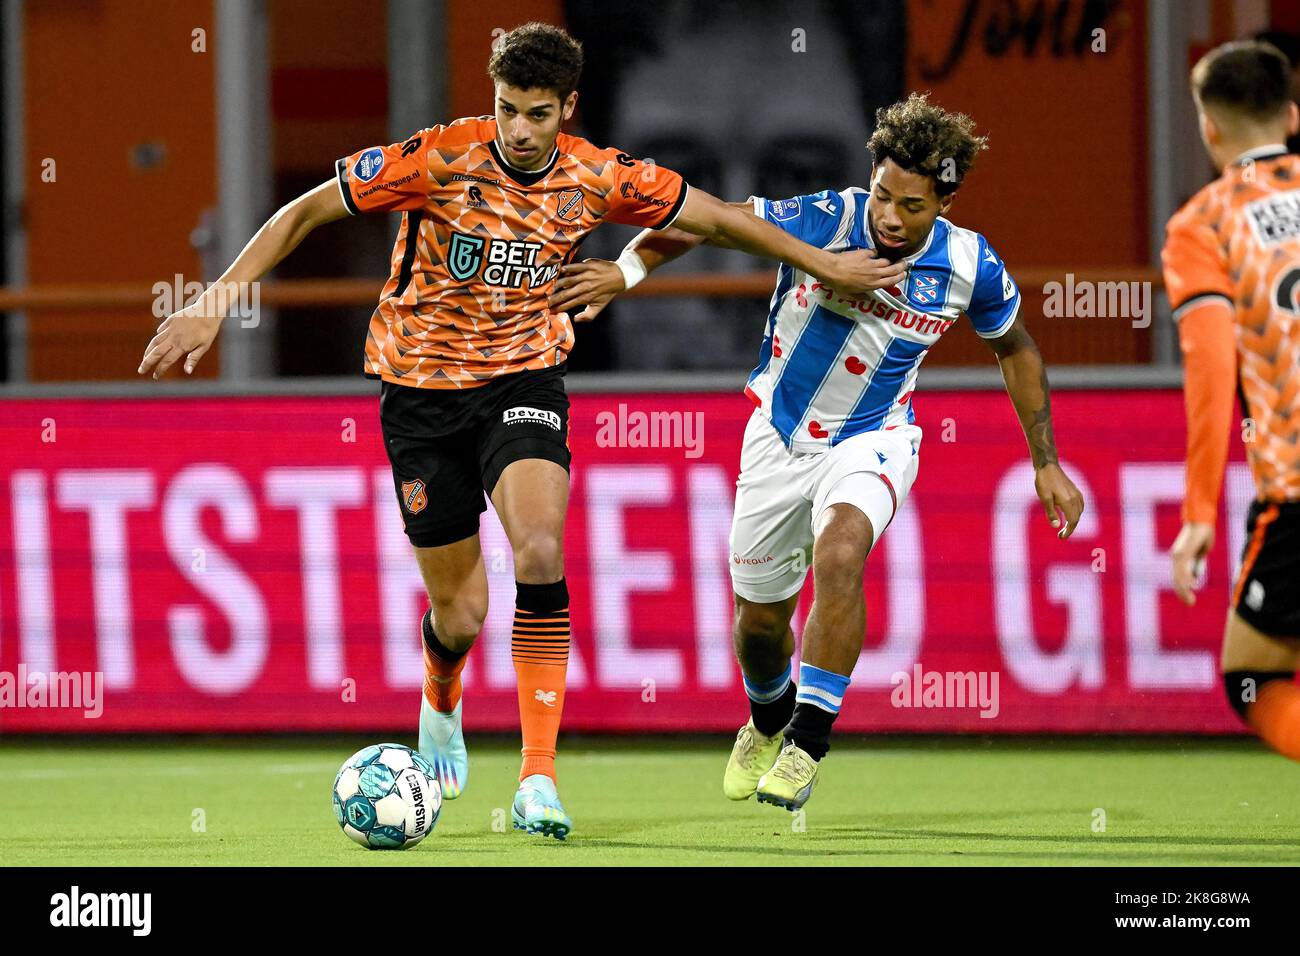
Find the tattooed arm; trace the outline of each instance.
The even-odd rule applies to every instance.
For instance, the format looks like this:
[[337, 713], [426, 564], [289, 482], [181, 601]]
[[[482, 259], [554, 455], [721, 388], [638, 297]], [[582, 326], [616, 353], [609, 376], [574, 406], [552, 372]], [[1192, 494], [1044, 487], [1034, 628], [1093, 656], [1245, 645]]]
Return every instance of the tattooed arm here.
[[[998, 338], [987, 340], [998, 359], [1006, 388], [1022, 425], [1035, 471], [1035, 487], [1052, 526], [1059, 529], [1059, 537], [1067, 539], [1077, 525], [1084, 507], [1082, 495], [1060, 467], [1053, 432], [1048, 381], [1040, 352], [1021, 321], [1017, 319], [1009, 330]], [[1064, 527], [1058, 512], [1064, 512]]]

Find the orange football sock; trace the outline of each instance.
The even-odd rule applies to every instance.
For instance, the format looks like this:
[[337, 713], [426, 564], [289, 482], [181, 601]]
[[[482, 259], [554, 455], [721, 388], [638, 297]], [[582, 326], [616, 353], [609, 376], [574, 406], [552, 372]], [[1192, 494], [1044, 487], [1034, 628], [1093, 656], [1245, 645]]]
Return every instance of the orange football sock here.
[[467, 650], [457, 653], [448, 650], [439, 640], [432, 628], [430, 615], [427, 611], [422, 618], [423, 652], [425, 671], [423, 694], [435, 711], [445, 714], [452, 712], [460, 701], [462, 691], [461, 674], [467, 659]]
[[543, 774], [555, 779], [556, 743], [562, 715], [570, 638], [567, 583], [562, 579], [554, 584], [540, 585], [517, 583], [517, 603], [512, 636], [512, 657], [517, 677], [518, 699], [523, 742], [520, 781], [531, 774]]
[[1300, 686], [1291, 681], [1281, 680], [1269, 680], [1259, 686], [1257, 699], [1249, 705], [1247, 715], [1249, 724], [1270, 747], [1291, 759], [1300, 760]]

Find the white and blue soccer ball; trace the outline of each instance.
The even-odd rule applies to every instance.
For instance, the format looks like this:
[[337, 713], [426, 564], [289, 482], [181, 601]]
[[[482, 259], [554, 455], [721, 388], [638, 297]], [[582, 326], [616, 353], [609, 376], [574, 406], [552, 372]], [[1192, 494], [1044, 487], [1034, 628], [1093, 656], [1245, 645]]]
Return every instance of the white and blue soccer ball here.
[[420, 754], [400, 744], [384, 743], [364, 748], [345, 761], [334, 782], [332, 800], [336, 819], [346, 835], [359, 844], [371, 849], [404, 849], [416, 845], [431, 832], [440, 814], [442, 793], [432, 765]]

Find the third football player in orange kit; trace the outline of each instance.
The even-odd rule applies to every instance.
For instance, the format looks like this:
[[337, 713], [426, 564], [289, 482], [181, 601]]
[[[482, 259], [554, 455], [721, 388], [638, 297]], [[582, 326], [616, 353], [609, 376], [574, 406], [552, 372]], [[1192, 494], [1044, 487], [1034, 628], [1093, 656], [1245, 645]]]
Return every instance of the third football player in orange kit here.
[[1230, 433], [1236, 430], [1232, 405], [1235, 390], [1242, 406], [1242, 435], [1258, 493], [1247, 518], [1247, 543], [1232, 595], [1221, 659], [1227, 700], [1264, 742], [1288, 757], [1300, 760], [1300, 688], [1294, 683], [1300, 659], [1300, 157], [1288, 155], [1283, 141], [1300, 127], [1300, 115], [1289, 97], [1290, 65], [1278, 50], [1264, 43], [1231, 43], [1211, 51], [1196, 66], [1191, 77], [1202, 137], [1221, 176], [1194, 196], [1169, 222], [1163, 257], [1165, 279], [1184, 354], [1186, 404], [1189, 433], [1184, 524], [1173, 550], [1174, 583], [1181, 598], [1190, 605], [1199, 566], [1212, 546]]
[[[334, 178], [285, 206], [266, 223], [213, 288], [260, 279], [313, 229], [351, 214], [402, 211], [388, 282], [371, 320], [365, 348], [364, 372], [381, 380], [380, 417], [399, 507], [431, 602], [421, 621], [426, 668], [419, 727], [419, 750], [434, 763], [446, 799], [455, 799], [467, 784], [468, 760], [462, 731], [460, 670], [487, 614], [488, 585], [477, 532], [487, 492], [513, 550], [517, 591], [513, 644], [524, 755], [511, 815], [517, 829], [564, 839], [573, 827], [556, 789], [555, 758], [570, 638], [569, 596], [564, 577], [563, 534], [569, 488], [568, 403], [562, 379], [574, 336], [569, 316], [546, 308], [558, 268], [572, 259], [581, 240], [603, 221], [658, 228], [674, 226], [804, 270], [844, 294], [861, 294], [900, 282], [904, 269], [866, 251], [834, 254], [804, 243], [752, 214], [687, 186], [675, 172], [559, 132], [575, 111], [582, 47], [559, 28], [532, 22], [501, 37], [487, 68], [495, 84], [495, 114], [422, 129], [402, 142], [363, 149], [339, 160]], [[217, 335], [222, 313], [220, 295], [206, 293], [195, 304], [165, 319], [147, 349], [140, 371], [158, 377], [183, 356], [189, 372]]]

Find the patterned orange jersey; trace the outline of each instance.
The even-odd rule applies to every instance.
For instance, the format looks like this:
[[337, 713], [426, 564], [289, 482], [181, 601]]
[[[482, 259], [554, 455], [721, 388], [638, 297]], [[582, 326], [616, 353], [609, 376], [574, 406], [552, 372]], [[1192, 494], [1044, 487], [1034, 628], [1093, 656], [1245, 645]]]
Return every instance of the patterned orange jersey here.
[[503, 374], [556, 365], [565, 360], [575, 338], [571, 322], [547, 310], [547, 297], [560, 266], [572, 258], [581, 240], [603, 221], [661, 228], [672, 223], [685, 200], [687, 187], [678, 174], [611, 149], [601, 149], [580, 138], [560, 133], [550, 164], [531, 174], [512, 168], [498, 152], [496, 119], [481, 116], [423, 129], [404, 142], [361, 150], [336, 162], [336, 174], [344, 201], [350, 213], [402, 211], [403, 216], [391, 260], [391, 272], [369, 326], [364, 359], [365, 373], [394, 383], [431, 388], [471, 388]]
[[1260, 500], [1278, 502], [1300, 499], [1300, 164], [1300, 158], [1277, 147], [1228, 168], [1221, 177], [1201, 190], [1169, 222], [1162, 258], [1167, 289], [1185, 355], [1189, 439], [1184, 520], [1214, 524], [1227, 453], [1227, 436], [1233, 429], [1233, 390], [1238, 387], [1248, 420], [1241, 429]]

